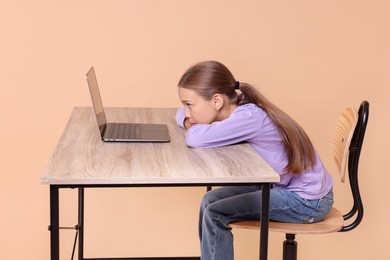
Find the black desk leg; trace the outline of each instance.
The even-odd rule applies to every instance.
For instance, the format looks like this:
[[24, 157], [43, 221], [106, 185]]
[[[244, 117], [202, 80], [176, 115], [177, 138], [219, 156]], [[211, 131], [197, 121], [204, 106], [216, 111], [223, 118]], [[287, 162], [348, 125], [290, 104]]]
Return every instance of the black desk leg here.
[[263, 184], [262, 185], [262, 192], [261, 219], [260, 240], [260, 260], [266, 260], [268, 256], [268, 236], [269, 232], [268, 228], [269, 224], [269, 215], [270, 193], [270, 183], [265, 183]]
[[78, 222], [79, 242], [79, 248], [78, 250], [79, 260], [83, 260], [84, 258], [83, 254], [84, 250], [84, 188], [79, 188], [78, 191]]
[[51, 248], [50, 253], [51, 260], [59, 260], [59, 190], [58, 186], [52, 185], [50, 185], [50, 250]]

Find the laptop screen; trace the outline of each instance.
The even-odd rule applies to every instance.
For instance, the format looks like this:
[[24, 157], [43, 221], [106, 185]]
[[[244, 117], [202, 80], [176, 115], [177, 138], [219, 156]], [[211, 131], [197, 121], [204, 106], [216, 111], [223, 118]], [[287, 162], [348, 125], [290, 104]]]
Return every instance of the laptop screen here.
[[91, 67], [91, 68], [86, 75], [87, 77], [88, 84], [90, 91], [91, 97], [98, 123], [100, 132], [102, 133], [103, 129], [106, 124], [106, 119], [102, 102], [99, 90], [95, 72], [93, 67]]

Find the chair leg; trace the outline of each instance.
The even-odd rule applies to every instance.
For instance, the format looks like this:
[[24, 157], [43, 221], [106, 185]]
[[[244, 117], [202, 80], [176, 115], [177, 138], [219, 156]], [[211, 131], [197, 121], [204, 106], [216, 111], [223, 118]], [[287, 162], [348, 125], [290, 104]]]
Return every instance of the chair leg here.
[[283, 244], [283, 260], [297, 260], [297, 243], [295, 240], [295, 234], [286, 234], [286, 239]]

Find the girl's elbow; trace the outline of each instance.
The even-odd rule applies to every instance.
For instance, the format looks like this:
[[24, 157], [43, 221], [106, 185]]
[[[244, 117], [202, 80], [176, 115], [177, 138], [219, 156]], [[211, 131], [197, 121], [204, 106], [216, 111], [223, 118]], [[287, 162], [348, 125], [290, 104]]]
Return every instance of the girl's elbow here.
[[185, 139], [185, 142], [186, 146], [193, 148], [196, 148], [196, 144], [197, 143], [193, 142], [193, 139], [188, 137], [188, 135]]
[[196, 140], [190, 136], [187, 135], [185, 139], [185, 143], [188, 147], [195, 148], [201, 148], [203, 147], [201, 142], [198, 140]]

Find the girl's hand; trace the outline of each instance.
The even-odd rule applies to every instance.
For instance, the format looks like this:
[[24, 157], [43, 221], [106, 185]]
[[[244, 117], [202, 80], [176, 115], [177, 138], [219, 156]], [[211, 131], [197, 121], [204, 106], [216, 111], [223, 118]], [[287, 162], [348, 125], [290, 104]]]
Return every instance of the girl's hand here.
[[189, 118], [185, 118], [184, 122], [184, 126], [186, 130], [190, 129], [194, 124], [195, 123], [191, 123]]

